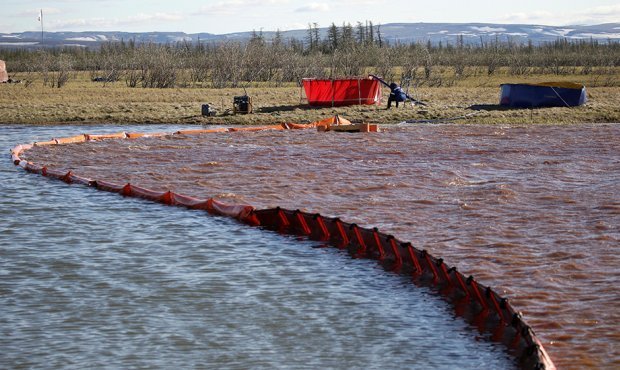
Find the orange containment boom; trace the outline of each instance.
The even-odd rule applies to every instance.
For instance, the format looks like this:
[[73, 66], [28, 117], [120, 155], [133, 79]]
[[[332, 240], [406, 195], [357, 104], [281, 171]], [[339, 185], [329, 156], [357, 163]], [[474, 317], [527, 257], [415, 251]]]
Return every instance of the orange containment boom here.
[[[70, 171], [47, 168], [21, 159], [20, 154], [36, 145], [68, 145], [96, 140], [120, 139], [135, 140], [146, 136], [153, 137], [171, 135], [191, 135], [211, 133], [242, 131], [237, 129], [215, 129], [211, 130], [188, 130], [169, 133], [142, 134], [125, 132], [109, 135], [80, 135], [27, 145], [19, 145], [11, 150], [11, 159], [14, 164], [30, 172], [72, 183], [81, 184], [124, 196], [144, 199], [168, 205], [204, 210], [211, 214], [234, 218], [243, 223], [286, 234], [300, 236], [346, 250], [355, 258], [375, 259], [386, 269], [411, 277], [414, 284], [430, 287], [443, 296], [452, 304], [457, 314], [484, 332], [491, 333], [491, 340], [503, 343], [516, 358], [519, 366], [524, 369], [555, 369], [554, 365], [540, 342], [521, 316], [510, 304], [507, 299], [500, 296], [492, 289], [479, 283], [471, 276], [466, 277], [455, 268], [447, 265], [441, 258], [437, 258], [407, 242], [399, 240], [374, 228], [366, 228], [334, 218], [300, 211], [277, 208], [258, 210], [248, 204], [229, 204], [213, 199], [200, 199], [167, 191], [159, 191], [148, 189], [132, 184], [118, 184], [100, 179], [83, 178]], [[286, 124], [248, 128], [243, 131], [305, 129], [345, 125], [350, 125], [349, 121], [337, 116], [308, 124]]]

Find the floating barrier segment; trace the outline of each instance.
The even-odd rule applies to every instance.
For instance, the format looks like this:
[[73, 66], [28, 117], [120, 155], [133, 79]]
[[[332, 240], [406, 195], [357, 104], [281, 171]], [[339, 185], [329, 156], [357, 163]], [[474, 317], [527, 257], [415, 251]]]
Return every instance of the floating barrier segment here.
[[407, 242], [399, 240], [374, 228], [361, 227], [354, 223], [347, 223], [338, 218], [277, 207], [259, 210], [248, 204], [229, 204], [212, 198], [200, 199], [168, 191], [162, 192], [145, 188], [132, 184], [119, 184], [103, 180], [82, 177], [72, 172], [49, 168], [21, 159], [20, 154], [36, 146], [55, 145], [67, 145], [92, 141], [119, 139], [133, 140], [143, 137], [152, 137], [245, 131], [306, 129], [324, 126], [351, 124], [346, 120], [337, 116], [308, 124], [288, 124], [243, 128], [228, 128], [185, 130], [169, 133], [130, 133], [122, 132], [114, 134], [92, 135], [86, 134], [40, 142], [18, 145], [11, 150], [11, 159], [15, 165], [29, 172], [73, 184], [80, 184], [129, 197], [139, 198], [172, 206], [179, 206], [191, 209], [204, 210], [213, 215], [233, 218], [245, 224], [289, 235], [301, 236], [347, 251], [354, 258], [366, 258], [376, 260], [386, 269], [405, 276], [410, 276], [414, 284], [432, 288], [453, 305], [456, 314], [475, 326], [480, 332], [491, 334], [491, 340], [503, 343], [515, 357], [521, 369], [555, 369], [554, 365], [532, 328], [524, 321], [522, 315], [511, 306], [507, 299], [502, 297], [491, 288], [477, 282], [473, 276], [466, 277], [454, 267]]

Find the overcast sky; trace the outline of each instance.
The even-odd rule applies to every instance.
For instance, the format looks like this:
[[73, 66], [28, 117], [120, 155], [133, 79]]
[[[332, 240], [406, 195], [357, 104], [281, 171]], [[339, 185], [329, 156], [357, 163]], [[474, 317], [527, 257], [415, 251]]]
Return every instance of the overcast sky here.
[[0, 33], [39, 31], [42, 27], [37, 18], [43, 8], [43, 26], [46, 31], [121, 31], [134, 32], [157, 31], [180, 31], [188, 33], [205, 32], [219, 34], [256, 30], [273, 31], [277, 30], [304, 29], [311, 23], [317, 23], [321, 27], [329, 26], [333, 22], [340, 26], [343, 22], [352, 23], [369, 20], [377, 24], [400, 22], [503, 23], [520, 23], [562, 26], [576, 24], [620, 23], [620, 0], [521, 0], [517, 1], [455, 0], [429, 0], [425, 1], [405, 0], [312, 0], [308, 1], [288, 0], [69, 0], [43, 1], [20, 0], [3, 0], [0, 21]]

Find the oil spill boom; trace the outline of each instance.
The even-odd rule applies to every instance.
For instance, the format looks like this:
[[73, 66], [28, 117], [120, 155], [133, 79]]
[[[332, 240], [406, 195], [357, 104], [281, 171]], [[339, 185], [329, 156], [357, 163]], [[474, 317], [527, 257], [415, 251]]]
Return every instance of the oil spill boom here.
[[505, 344], [521, 369], [556, 369], [533, 330], [524, 320], [521, 314], [514, 309], [506, 298], [500, 296], [491, 288], [480, 283], [472, 276], [465, 276], [454, 267], [407, 242], [399, 240], [374, 228], [367, 228], [343, 221], [339, 218], [281, 208], [259, 209], [247, 204], [228, 204], [212, 198], [200, 199], [167, 191], [158, 191], [144, 188], [134, 184], [119, 184], [100, 179], [85, 178], [75, 173], [46, 167], [21, 159], [20, 154], [36, 146], [59, 145], [116, 139], [134, 140], [144, 137], [158, 137], [180, 135], [195, 135], [242, 131], [312, 129], [327, 131], [336, 126], [351, 125], [346, 119], [337, 116], [307, 124], [290, 123], [256, 127], [183, 130], [172, 133], [124, 133], [97, 135], [85, 134], [29, 144], [18, 145], [11, 150], [11, 158], [14, 164], [29, 172], [70, 183], [80, 184], [129, 197], [140, 198], [172, 206], [181, 206], [191, 209], [204, 210], [213, 215], [231, 217], [245, 224], [289, 235], [300, 236], [346, 250], [352, 257], [374, 259], [386, 269], [405, 276], [409, 276], [415, 285], [429, 287], [450, 302], [458, 315], [477, 328], [480, 332], [490, 334], [490, 340]]

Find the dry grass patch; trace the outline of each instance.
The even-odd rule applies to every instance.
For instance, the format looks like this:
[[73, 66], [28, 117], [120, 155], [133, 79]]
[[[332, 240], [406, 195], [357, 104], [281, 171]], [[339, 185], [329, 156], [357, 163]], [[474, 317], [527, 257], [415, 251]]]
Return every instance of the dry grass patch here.
[[[373, 123], [397, 123], [406, 120], [450, 120], [455, 117], [468, 116], [451, 121], [462, 123], [562, 123], [597, 122], [620, 122], [620, 87], [596, 87], [598, 76], [564, 76], [542, 75], [520, 78], [501, 73], [491, 76], [470, 76], [459, 80], [451, 87], [420, 87], [414, 90], [416, 97], [429, 105], [412, 107], [408, 105], [385, 110], [388, 90], [383, 88], [384, 99], [381, 105], [319, 108], [310, 107], [300, 98], [303, 93], [300, 88], [292, 84], [282, 87], [270, 87], [260, 86], [247, 88], [247, 93], [253, 97], [255, 113], [248, 115], [231, 115], [233, 96], [244, 94], [244, 89], [174, 88], [169, 89], [127, 88], [123, 82], [109, 83], [105, 86], [89, 81], [87, 73], [80, 73], [62, 89], [47, 88], [36, 82], [28, 86], [24, 84], [0, 84], [0, 122], [7, 124], [110, 123], [118, 124], [133, 123], [206, 124], [270, 124], [280, 122], [311, 122], [337, 113], [352, 120]], [[538, 82], [550, 80], [571, 80], [581, 82], [587, 86], [589, 102], [585, 106], [573, 108], [554, 108], [515, 110], [500, 109], [497, 105], [499, 100], [499, 84], [510, 82]], [[201, 117], [201, 104], [211, 104], [219, 112], [216, 117]]]

